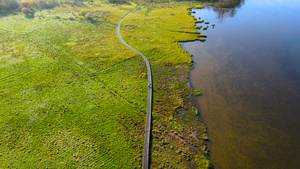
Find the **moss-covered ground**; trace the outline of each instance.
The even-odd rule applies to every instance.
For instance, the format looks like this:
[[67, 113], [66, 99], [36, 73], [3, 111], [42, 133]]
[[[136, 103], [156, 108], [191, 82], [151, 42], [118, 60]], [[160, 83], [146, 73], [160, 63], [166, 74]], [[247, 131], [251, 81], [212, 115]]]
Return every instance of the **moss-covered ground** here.
[[[0, 168], [73, 168], [77, 167], [112, 168], [140, 168], [142, 159], [147, 93], [147, 83], [146, 66], [142, 59], [124, 46], [119, 40], [116, 33], [116, 26], [121, 17], [136, 7], [128, 4], [116, 5], [94, 1], [75, 6], [68, 5], [46, 10], [36, 10], [34, 15], [27, 16], [20, 13], [0, 16], [0, 155]], [[151, 154], [151, 167], [156, 168], [164, 167], [187, 168], [196, 166], [194, 155], [208, 151], [201, 136], [205, 129], [198, 117], [198, 111], [190, 106], [187, 95], [192, 91], [186, 86], [186, 80], [192, 61], [189, 55], [182, 50], [178, 41], [187, 41], [197, 39], [199, 34], [196, 30], [193, 18], [189, 16], [186, 9], [193, 5], [188, 3], [148, 7], [131, 14], [124, 20], [121, 30], [121, 34], [125, 41], [148, 57], [152, 65], [154, 82], [153, 140]]]

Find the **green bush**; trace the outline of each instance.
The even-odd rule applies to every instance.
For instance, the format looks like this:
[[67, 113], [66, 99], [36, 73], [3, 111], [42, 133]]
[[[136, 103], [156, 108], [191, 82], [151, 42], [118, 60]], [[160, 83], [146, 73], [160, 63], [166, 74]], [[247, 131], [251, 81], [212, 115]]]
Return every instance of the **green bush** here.
[[202, 136], [202, 139], [207, 140], [208, 140], [208, 136], [204, 133]]
[[210, 161], [206, 159], [207, 158], [203, 155], [199, 154], [200, 155], [196, 155], [195, 158], [195, 159], [197, 166], [198, 169], [212, 169], [213, 167]]
[[209, 24], [209, 22], [205, 22], [205, 24]]
[[33, 13], [33, 11], [28, 7], [23, 7], [21, 10], [22, 13], [26, 15], [32, 15]]
[[19, 7], [19, 3], [15, 0], [0, 0], [0, 13], [3, 13], [17, 10]]

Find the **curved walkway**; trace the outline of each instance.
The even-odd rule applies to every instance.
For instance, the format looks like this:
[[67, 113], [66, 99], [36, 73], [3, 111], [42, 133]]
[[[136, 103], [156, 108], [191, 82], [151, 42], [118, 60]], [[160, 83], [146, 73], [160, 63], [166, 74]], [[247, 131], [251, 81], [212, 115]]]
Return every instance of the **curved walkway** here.
[[149, 150], [150, 140], [151, 122], [152, 103], [152, 79], [150, 63], [149, 62], [145, 56], [130, 46], [123, 40], [120, 34], [120, 26], [123, 19], [129, 14], [145, 7], [141, 7], [128, 13], [124, 16], [122, 18], [119, 22], [118, 25], [117, 30], [118, 36], [121, 42], [129, 48], [141, 56], [145, 61], [147, 66], [148, 82], [148, 93], [147, 108], [146, 127], [145, 140], [144, 144], [143, 163], [143, 169], [148, 169], [149, 167]]

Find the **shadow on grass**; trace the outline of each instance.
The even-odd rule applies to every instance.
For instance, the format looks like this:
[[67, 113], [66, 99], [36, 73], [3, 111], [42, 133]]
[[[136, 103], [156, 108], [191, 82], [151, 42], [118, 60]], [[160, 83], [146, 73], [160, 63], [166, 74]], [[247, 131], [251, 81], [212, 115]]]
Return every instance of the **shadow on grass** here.
[[35, 18], [34, 14], [30, 15], [26, 15], [24, 16], [28, 19], [34, 19]]

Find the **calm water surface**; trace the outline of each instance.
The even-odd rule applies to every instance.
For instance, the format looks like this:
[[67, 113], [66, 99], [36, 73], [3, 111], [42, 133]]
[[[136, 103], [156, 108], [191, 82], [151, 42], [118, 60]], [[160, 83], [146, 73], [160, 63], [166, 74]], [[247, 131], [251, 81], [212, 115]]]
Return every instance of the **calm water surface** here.
[[[210, 26], [207, 31], [199, 30], [203, 34], [209, 35], [206, 42], [196, 42], [182, 43], [182, 48], [193, 54], [194, 68], [190, 73], [192, 87], [203, 92], [203, 97], [192, 97], [192, 102], [199, 107], [202, 116], [207, 124], [211, 143], [211, 160], [216, 168], [300, 168], [300, 67], [300, 1], [261, 0], [248, 0], [241, 7], [227, 12], [214, 10], [210, 8], [196, 10], [195, 16], [210, 22]], [[211, 23], [217, 24], [212, 30]]]

